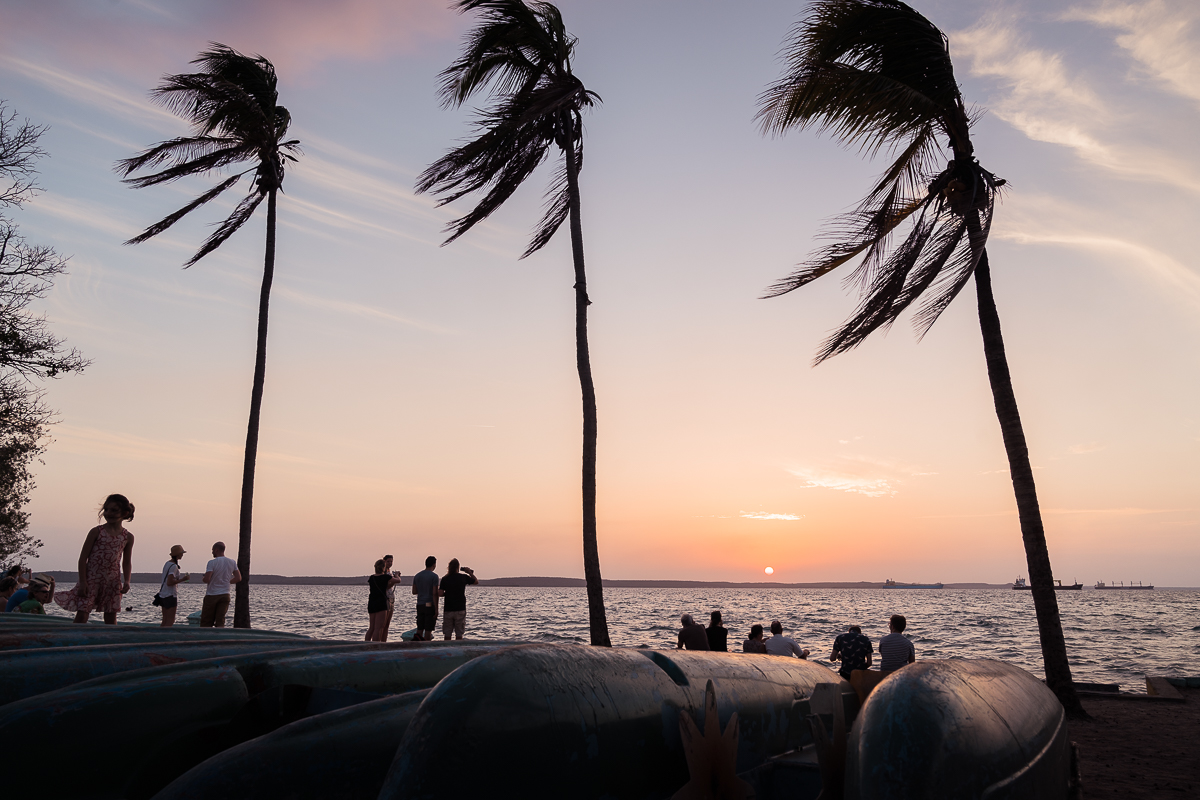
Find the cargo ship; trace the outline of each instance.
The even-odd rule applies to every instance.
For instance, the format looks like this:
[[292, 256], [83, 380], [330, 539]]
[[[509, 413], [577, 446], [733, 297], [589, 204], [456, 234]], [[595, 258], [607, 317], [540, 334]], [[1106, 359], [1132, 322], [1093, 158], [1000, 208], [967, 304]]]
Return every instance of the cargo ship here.
[[[1054, 590], [1060, 591], [1082, 590], [1083, 585], [1077, 582], [1071, 585], [1063, 585], [1061, 580], [1054, 580]], [[1031, 590], [1032, 588], [1023, 577], [1018, 577], [1015, 581], [1012, 587], [1013, 590]]]
[[939, 583], [928, 584], [910, 583], [899, 583], [891, 579], [887, 579], [883, 585], [884, 589], [943, 589], [945, 584]]
[[1156, 587], [1152, 585], [1144, 585], [1139, 581], [1136, 586], [1131, 582], [1128, 586], [1123, 583], [1117, 584], [1107, 584], [1101, 581], [1096, 584], [1094, 588], [1097, 590], [1152, 590]]

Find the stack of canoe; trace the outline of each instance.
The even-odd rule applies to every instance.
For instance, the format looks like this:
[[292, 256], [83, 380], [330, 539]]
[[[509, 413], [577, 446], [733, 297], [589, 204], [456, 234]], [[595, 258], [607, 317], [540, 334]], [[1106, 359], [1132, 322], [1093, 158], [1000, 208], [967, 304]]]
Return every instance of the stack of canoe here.
[[269, 631], [78, 625], [55, 618], [0, 614], [0, 741], [6, 754], [20, 757], [22, 774], [38, 777], [58, 796], [108, 798], [254, 798], [599, 797], [988, 798], [1066, 798], [1067, 748], [1061, 708], [1047, 689], [1029, 674], [995, 661], [922, 661], [884, 679], [861, 708], [850, 686], [821, 664], [769, 656], [499, 642], [372, 643], [323, 641]]

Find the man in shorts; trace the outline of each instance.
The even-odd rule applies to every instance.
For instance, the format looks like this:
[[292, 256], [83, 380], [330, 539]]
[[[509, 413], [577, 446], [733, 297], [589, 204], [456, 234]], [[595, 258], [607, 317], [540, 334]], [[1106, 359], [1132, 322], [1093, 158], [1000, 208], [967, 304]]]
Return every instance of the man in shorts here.
[[444, 597], [443, 606], [443, 626], [444, 640], [449, 641], [453, 632], [456, 640], [461, 640], [464, 634], [466, 610], [465, 587], [469, 585], [476, 585], [479, 581], [470, 567], [462, 567], [460, 573], [460, 562], [456, 557], [448, 563], [448, 573], [442, 577], [439, 587], [439, 593]]
[[426, 568], [414, 576], [412, 584], [412, 594], [417, 596], [417, 631], [413, 640], [422, 641], [432, 640], [438, 614], [438, 599], [441, 595], [439, 588], [440, 578], [434, 570], [436, 566], [436, 557], [430, 555], [425, 561]]
[[226, 548], [224, 542], [215, 542], [212, 548], [213, 559], [208, 562], [203, 580], [206, 585], [206, 592], [202, 605], [200, 627], [225, 627], [226, 616], [230, 603], [230, 586], [243, 580], [235, 561], [224, 555]]

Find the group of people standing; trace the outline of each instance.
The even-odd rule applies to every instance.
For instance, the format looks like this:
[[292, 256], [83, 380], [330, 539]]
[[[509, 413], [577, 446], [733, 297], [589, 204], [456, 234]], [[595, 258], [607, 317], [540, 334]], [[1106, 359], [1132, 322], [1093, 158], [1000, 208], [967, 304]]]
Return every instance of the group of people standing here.
[[[436, 571], [437, 560], [435, 556], [427, 556], [424, 569], [412, 578], [411, 593], [416, 596], [416, 628], [413, 634], [413, 641], [428, 641], [433, 639], [438, 617], [439, 602], [442, 598], [443, 626], [444, 640], [461, 640], [465, 632], [466, 610], [465, 587], [479, 583], [474, 572], [470, 567], [461, 567], [458, 558], [450, 560], [446, 574], [439, 577]], [[401, 583], [401, 572], [392, 570], [393, 555], [386, 555], [374, 563], [375, 574], [368, 578], [369, 593], [368, 600], [369, 625], [365, 641], [386, 642], [395, 607], [395, 587]]]
[[[681, 616], [681, 628], [678, 633], [677, 649], [727, 652], [728, 630], [723, 626], [721, 611], [711, 612], [710, 625], [706, 627], [696, 622], [691, 614], [685, 613]], [[872, 664], [874, 651], [871, 640], [862, 634], [860, 625], [850, 625], [846, 631], [835, 638], [830, 660], [840, 662], [839, 674], [848, 680], [854, 670], [868, 670]], [[896, 614], [889, 619], [889, 633], [879, 640], [880, 672], [886, 674], [915, 661], [915, 649], [910, 639], [903, 635], [907, 622], [905, 616]], [[752, 625], [748, 638], [742, 644], [742, 652], [801, 658], [806, 659], [811, 651], [800, 646], [793, 638], [784, 635], [781, 623], [776, 619], [770, 623], [771, 638], [764, 638], [764, 627], [760, 624]]]
[[[105, 522], [91, 529], [85, 537], [78, 564], [78, 581], [72, 589], [56, 593], [54, 577], [40, 573], [23, 579], [20, 566], [16, 568], [11, 592], [6, 578], [0, 582], [0, 595], [8, 597], [3, 610], [45, 615], [45, 605], [52, 601], [67, 610], [75, 612], [75, 623], [87, 623], [92, 612], [101, 612], [105, 624], [115, 624], [122, 605], [123, 597], [130, 589], [134, 537], [123, 524], [134, 519], [135, 505], [123, 494], [111, 494], [104, 500], [99, 515]], [[201, 611], [201, 627], [224, 627], [230, 600], [231, 585], [242, 581], [242, 576], [234, 560], [224, 556], [225, 544], [217, 541], [212, 548], [213, 559], [208, 562], [203, 578], [207, 588]], [[162, 584], [152, 603], [162, 609], [162, 626], [174, 625], [178, 604], [178, 585], [191, 579], [190, 573], [180, 571], [179, 562], [186, 550], [179, 544], [170, 547], [170, 557], [162, 569]]]

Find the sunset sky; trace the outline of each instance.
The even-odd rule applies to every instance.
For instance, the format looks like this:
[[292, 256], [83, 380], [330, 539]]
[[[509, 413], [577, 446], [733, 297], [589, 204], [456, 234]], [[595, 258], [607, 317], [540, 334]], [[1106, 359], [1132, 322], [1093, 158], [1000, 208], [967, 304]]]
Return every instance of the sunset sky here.
[[[189, 550], [184, 567], [202, 568], [210, 543], [223, 538], [234, 550], [266, 214], [192, 269], [179, 268], [232, 204], [202, 209], [158, 239], [132, 248], [120, 243], [217, 182], [204, 178], [141, 191], [120, 184], [112, 163], [188, 128], [147, 99], [164, 74], [184, 72], [211, 40], [272, 59], [305, 156], [289, 170], [279, 208], [279, 239], [255, 505], [253, 571], [294, 575], [364, 575], [385, 551], [410, 575], [430, 553], [473, 566], [481, 577], [582, 574], [579, 481], [581, 422], [568, 230], [533, 258], [518, 260], [540, 211], [549, 165], [489, 222], [444, 248], [442, 227], [470, 206], [441, 207], [412, 191], [416, 174], [468, 134], [472, 111], [440, 108], [435, 85], [472, 21], [435, 0], [110, 0], [0, 0], [0, 96], [21, 116], [47, 126], [40, 196], [14, 215], [26, 237], [70, 256], [70, 270], [43, 305], [52, 329], [93, 361], [85, 373], [46, 383], [48, 403], [61, 413], [34, 492], [32, 532], [46, 543], [35, 569], [71, 569], [103, 496], [122, 491], [136, 504], [134, 570], [157, 572], [174, 542]], [[918, 343], [907, 321], [814, 369], [818, 343], [854, 309], [856, 297], [834, 274], [781, 299], [757, 298], [812, 250], [821, 222], [855, 204], [884, 165], [808, 132], [764, 138], [753, 121], [758, 94], [780, 74], [779, 47], [806, 4], [563, 0], [559, 8], [578, 42], [575, 73], [604, 99], [586, 118], [582, 208], [591, 300], [590, 332], [599, 410], [598, 512], [601, 567], [608, 578], [744, 580], [811, 581], [1010, 581], [1026, 571], [1011, 485], [987, 381], [971, 288]], [[1045, 2], [1030, 0], [924, 0], [915, 6], [946, 32], [965, 99], [987, 110], [973, 132], [982, 165], [1009, 181], [989, 242], [994, 286], [1057, 578], [1200, 586], [1200, 281], [1194, 236], [1200, 199], [1200, 5], [1187, 0]]]

